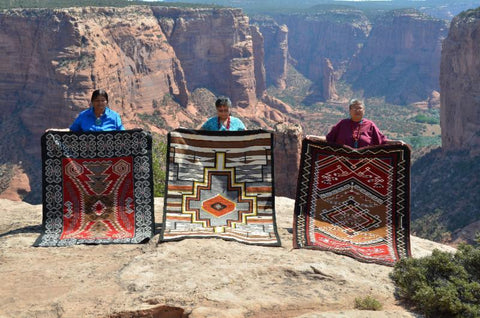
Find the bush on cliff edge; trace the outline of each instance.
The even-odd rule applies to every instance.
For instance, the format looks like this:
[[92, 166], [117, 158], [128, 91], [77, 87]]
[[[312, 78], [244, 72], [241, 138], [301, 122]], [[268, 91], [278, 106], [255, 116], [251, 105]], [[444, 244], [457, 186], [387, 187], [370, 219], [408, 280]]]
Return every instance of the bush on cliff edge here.
[[464, 244], [458, 247], [456, 254], [434, 250], [431, 256], [418, 259], [411, 258], [399, 260], [390, 276], [396, 285], [398, 296], [403, 299], [428, 318], [456, 317], [469, 318], [480, 317], [480, 247]]

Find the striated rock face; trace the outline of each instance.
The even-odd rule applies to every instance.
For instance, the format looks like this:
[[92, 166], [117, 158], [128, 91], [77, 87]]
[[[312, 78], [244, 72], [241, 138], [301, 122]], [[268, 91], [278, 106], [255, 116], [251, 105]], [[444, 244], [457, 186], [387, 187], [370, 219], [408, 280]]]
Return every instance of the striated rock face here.
[[296, 63], [297, 69], [308, 78], [314, 81], [321, 79], [323, 72], [322, 67], [324, 57], [329, 58], [334, 69], [343, 69], [346, 63], [358, 52], [359, 48], [365, 41], [369, 33], [370, 29], [369, 21], [362, 11], [354, 10], [330, 10], [313, 14], [292, 14], [276, 15], [275, 20], [288, 26], [288, 35], [289, 53]]
[[335, 85], [336, 81], [333, 67], [330, 60], [326, 57], [323, 61], [323, 65], [322, 67], [323, 71], [322, 82], [322, 89], [323, 97], [327, 100], [333, 100], [338, 98]]
[[[17, 10], [5, 11], [0, 14], [0, 48], [2, 52], [0, 71], [0, 90], [2, 97], [0, 106], [4, 111], [1, 118], [0, 139], [0, 150], [4, 155], [4, 162], [22, 162], [36, 196], [40, 196], [40, 136], [48, 127], [69, 127], [78, 112], [88, 107], [91, 92], [97, 88], [105, 88], [110, 96], [110, 107], [120, 113], [128, 128], [136, 126], [139, 119], [138, 114], [151, 114], [157, 106], [156, 101], [160, 101], [167, 95], [176, 99], [182, 108], [187, 106], [189, 96], [182, 68], [151, 10], [146, 7], [131, 7], [119, 9], [92, 8], [57, 10]], [[184, 116], [186, 122], [192, 122], [189, 116]]]
[[283, 196], [295, 199], [298, 176], [298, 170], [300, 165], [301, 147], [302, 147], [303, 131], [300, 125], [295, 124], [279, 123], [274, 127], [275, 135], [275, 146], [274, 151], [276, 195]]
[[442, 146], [443, 150], [471, 150], [476, 153], [480, 153], [480, 71], [480, 9], [471, 10], [459, 15], [452, 20], [449, 33], [443, 44], [440, 74], [441, 98], [441, 112]]
[[[324, 92], [323, 83], [330, 80], [324, 78], [325, 73], [334, 74], [336, 79], [340, 78], [345, 71], [353, 56], [358, 53], [360, 48], [366, 40], [370, 31], [370, 22], [363, 12], [356, 10], [345, 9], [341, 10], [329, 10], [308, 14], [287, 14], [275, 15], [274, 18], [277, 22], [288, 26], [288, 44], [289, 54], [296, 69], [314, 83], [312, 96], [306, 98], [305, 102], [309, 103], [328, 100], [328, 90]], [[324, 69], [327, 65], [323, 59], [329, 58], [333, 71]], [[267, 66], [270, 61], [266, 58]], [[266, 53], [270, 48], [266, 46]]]
[[438, 84], [441, 44], [447, 33], [448, 27], [445, 21], [431, 18], [413, 10], [399, 10], [387, 13], [375, 21], [369, 36], [364, 46], [349, 68], [348, 80], [353, 83], [355, 89], [364, 89], [365, 97], [378, 96], [386, 96], [386, 100], [393, 103], [404, 104], [425, 100], [433, 90], [439, 90]]
[[[32, 203], [41, 200], [41, 182], [40, 137], [46, 129], [68, 127], [80, 111], [89, 107], [90, 94], [94, 89], [103, 88], [109, 93], [110, 107], [120, 113], [126, 128], [143, 127], [161, 135], [180, 126], [194, 128], [214, 113], [213, 104], [198, 107], [193, 102], [191, 92], [197, 89], [207, 88], [210, 92], [229, 96], [236, 106], [233, 111], [244, 118], [251, 128], [271, 128], [278, 121], [288, 121], [291, 114], [283, 112], [269, 105], [266, 96], [265, 71], [263, 63], [263, 39], [257, 28], [250, 26], [248, 18], [238, 9], [200, 9], [161, 7], [133, 6], [124, 8], [76, 8], [53, 10], [36, 9], [4, 11], [0, 13], [0, 93], [1, 97], [0, 134], [1, 170], [7, 164], [17, 164], [24, 171], [31, 186], [31, 193], [26, 199]], [[0, 175], [1, 182], [14, 179]], [[0, 193], [11, 185], [6, 184], [0, 187]]]
[[248, 17], [244, 15], [240, 9], [197, 9], [158, 7], [151, 7], [162, 29], [180, 61], [188, 81], [188, 88], [192, 90], [201, 87], [207, 87], [218, 95], [226, 95], [231, 98], [234, 105], [244, 108], [256, 104], [256, 91], [254, 58], [252, 37]]
[[264, 61], [264, 57], [265, 53], [264, 48], [264, 38], [259, 29], [258, 26], [251, 26], [250, 30], [251, 30], [254, 52], [254, 68], [256, 84], [256, 90], [257, 98], [261, 99], [266, 93], [266, 73]]
[[273, 19], [265, 17], [254, 17], [251, 22], [259, 25], [259, 28], [264, 38], [264, 45], [267, 49], [265, 53], [266, 82], [267, 86], [272, 85], [280, 89], [286, 88], [287, 61], [288, 59], [288, 27], [285, 25], [280, 25], [275, 21]]

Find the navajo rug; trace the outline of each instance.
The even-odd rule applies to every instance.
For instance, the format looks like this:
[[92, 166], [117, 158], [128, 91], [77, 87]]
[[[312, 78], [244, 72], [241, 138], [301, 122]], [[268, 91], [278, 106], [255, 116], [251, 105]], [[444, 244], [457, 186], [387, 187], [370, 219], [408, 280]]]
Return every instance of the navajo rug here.
[[332, 251], [337, 253], [351, 256], [361, 261], [393, 266], [398, 259], [410, 256], [410, 150], [408, 146], [396, 145], [373, 146], [357, 149], [320, 142], [315, 142], [304, 139], [294, 215], [294, 248], [308, 248]]
[[168, 134], [167, 184], [164, 205], [164, 224], [160, 241], [180, 240], [186, 238], [204, 238], [211, 237], [237, 241], [248, 244], [279, 246], [280, 242], [276, 227], [274, 206], [272, 133], [260, 130], [256, 131], [215, 132], [179, 129]]
[[140, 130], [80, 133], [68, 132], [46, 132], [41, 139], [42, 150], [43, 214], [42, 235], [35, 241], [34, 246], [63, 246], [82, 243], [139, 243], [153, 236], [154, 232], [152, 159], [151, 157], [152, 141], [150, 133]]

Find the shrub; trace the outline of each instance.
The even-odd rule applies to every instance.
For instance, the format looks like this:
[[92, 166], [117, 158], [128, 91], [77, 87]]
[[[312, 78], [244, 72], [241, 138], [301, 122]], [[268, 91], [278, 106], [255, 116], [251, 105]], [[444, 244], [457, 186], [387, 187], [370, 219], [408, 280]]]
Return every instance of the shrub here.
[[480, 248], [469, 245], [461, 244], [456, 254], [434, 250], [431, 256], [418, 259], [411, 258], [399, 260], [390, 276], [396, 285], [398, 295], [427, 317], [438, 318], [446, 317], [471, 318], [480, 317]]
[[167, 144], [163, 141], [157, 138], [153, 138], [152, 155], [152, 162], [154, 190], [154, 197], [162, 197], [164, 196], [166, 180], [166, 164], [167, 148]]
[[362, 298], [360, 297], [355, 298], [355, 309], [364, 310], [370, 310], [377, 311], [382, 309], [383, 307], [381, 303], [376, 299], [369, 295], [366, 295], [368, 296]]

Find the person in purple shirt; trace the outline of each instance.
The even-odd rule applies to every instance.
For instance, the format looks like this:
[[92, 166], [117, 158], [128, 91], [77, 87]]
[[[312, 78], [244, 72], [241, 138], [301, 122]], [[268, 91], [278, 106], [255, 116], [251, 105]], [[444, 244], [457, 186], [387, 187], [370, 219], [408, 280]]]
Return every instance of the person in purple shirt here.
[[88, 109], [81, 112], [70, 127], [70, 131], [76, 132], [99, 131], [106, 131], [125, 130], [119, 114], [108, 107], [108, 95], [104, 89], [94, 90], [91, 99], [91, 107]]
[[342, 120], [335, 125], [325, 137], [307, 136], [307, 139], [318, 140], [326, 140], [327, 142], [350, 146], [353, 148], [358, 148], [375, 145], [390, 144], [397, 143], [404, 144], [400, 141], [388, 140], [378, 128], [373, 121], [364, 118], [365, 110], [364, 103], [356, 99], [352, 99], [349, 104], [349, 108], [350, 118]]

